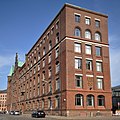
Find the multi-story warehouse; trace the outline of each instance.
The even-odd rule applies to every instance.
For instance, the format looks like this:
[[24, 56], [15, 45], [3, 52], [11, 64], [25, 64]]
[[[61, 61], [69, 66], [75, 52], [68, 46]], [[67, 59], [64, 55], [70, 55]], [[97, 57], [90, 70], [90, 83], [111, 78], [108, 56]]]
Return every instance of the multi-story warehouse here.
[[14, 69], [8, 77], [8, 91], [10, 96], [8, 96], [8, 109], [17, 109], [26, 112], [37, 109], [41, 109], [45, 110], [48, 114], [63, 115], [69, 116], [70, 115], [95, 115], [98, 111], [102, 114], [109, 114], [111, 109], [111, 97], [112, 99], [111, 92], [110, 69], [109, 56], [108, 31], [108, 16], [100, 13], [85, 9], [69, 4], [65, 4], [63, 7], [42, 35], [31, 49], [26, 55], [26, 59], [24, 65], [18, 65], [18, 60], [16, 54], [16, 60]]
[[0, 90], [0, 112], [8, 111], [7, 110], [6, 102], [7, 94], [7, 90]]

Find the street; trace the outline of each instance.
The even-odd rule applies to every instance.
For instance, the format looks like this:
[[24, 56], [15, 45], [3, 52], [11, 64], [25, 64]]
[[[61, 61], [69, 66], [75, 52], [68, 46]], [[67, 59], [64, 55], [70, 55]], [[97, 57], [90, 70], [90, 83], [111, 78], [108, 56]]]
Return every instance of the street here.
[[17, 116], [13, 115], [0, 114], [0, 120], [120, 120], [120, 116], [116, 116], [102, 117], [98, 116], [100, 117], [70, 117], [56, 116], [46, 116], [46, 118], [33, 118], [29, 115], [21, 115]]

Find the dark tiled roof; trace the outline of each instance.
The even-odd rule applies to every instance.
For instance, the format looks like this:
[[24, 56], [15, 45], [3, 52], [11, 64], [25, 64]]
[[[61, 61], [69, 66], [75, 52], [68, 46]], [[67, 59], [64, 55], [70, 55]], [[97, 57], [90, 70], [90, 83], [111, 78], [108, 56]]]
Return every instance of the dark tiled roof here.
[[7, 89], [5, 90], [0, 90], [0, 93], [7, 93]]

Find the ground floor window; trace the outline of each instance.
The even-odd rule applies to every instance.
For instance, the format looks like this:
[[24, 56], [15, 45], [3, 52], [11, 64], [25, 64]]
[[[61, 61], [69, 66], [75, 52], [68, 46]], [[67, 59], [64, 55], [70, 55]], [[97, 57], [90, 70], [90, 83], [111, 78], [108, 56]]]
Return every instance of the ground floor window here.
[[82, 106], [83, 106], [83, 95], [79, 94], [76, 94], [75, 97], [75, 105]]
[[100, 95], [97, 97], [98, 101], [98, 106], [104, 106], [105, 104], [105, 97], [102, 95]]
[[92, 95], [87, 95], [87, 106], [94, 106], [94, 96]]
[[57, 95], [56, 100], [56, 107], [57, 109], [60, 108], [60, 99]]

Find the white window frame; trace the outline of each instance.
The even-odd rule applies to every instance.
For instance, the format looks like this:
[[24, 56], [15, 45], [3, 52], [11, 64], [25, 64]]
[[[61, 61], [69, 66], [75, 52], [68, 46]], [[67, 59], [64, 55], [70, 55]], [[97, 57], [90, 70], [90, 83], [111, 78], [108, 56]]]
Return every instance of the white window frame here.
[[96, 62], [96, 71], [98, 72], [102, 72], [102, 62]]
[[74, 35], [80, 37], [81, 35], [81, 31], [77, 26], [74, 31]]
[[101, 41], [101, 37], [100, 33], [96, 32], [95, 35], [95, 40], [100, 41]]
[[[75, 97], [75, 105], [78, 106], [83, 106], [83, 95], [80, 94], [76, 94]], [[80, 103], [81, 104], [78, 104], [78, 100]], [[79, 95], [81, 96], [76, 96]]]
[[103, 89], [103, 78], [97, 78], [97, 88], [99, 89]]
[[57, 47], [55, 51], [55, 57], [56, 59], [59, 55], [59, 47]]
[[[86, 69], [88, 70], [92, 70], [92, 60], [86, 60]], [[90, 69], [87, 68], [87, 64], [89, 61], [90, 66], [89, 67]]]
[[[94, 106], [94, 96], [92, 95], [88, 95], [87, 97], [87, 106]], [[91, 104], [92, 105], [88, 104], [89, 103], [88, 100], [91, 100]], [[89, 96], [91, 98], [88, 99]]]
[[[76, 75], [75, 75], [75, 80], [77, 89], [78, 88], [82, 88], [83, 87], [83, 83], [82, 76], [78, 75]], [[79, 86], [77, 85], [77, 81], [79, 81]], [[78, 80], [77, 76], [80, 78]]]
[[86, 30], [85, 33], [85, 38], [90, 39], [91, 39], [91, 32], [88, 30]]
[[91, 55], [92, 53], [92, 46], [90, 45], [85, 45], [85, 49], [86, 53], [87, 54]]
[[81, 53], [81, 43], [74, 43], [74, 51], [80, 53]]
[[56, 75], [60, 70], [60, 63], [57, 63], [56, 66]]
[[60, 78], [56, 79], [56, 90], [60, 90], [60, 79], [58, 79]]
[[[96, 46], [95, 49], [96, 47], [96, 56], [101, 56], [101, 47]], [[97, 48], [99, 48], [99, 52], [98, 49]]]
[[85, 17], [85, 23], [86, 25], [90, 25], [91, 23], [91, 19], [87, 17]]
[[82, 69], [82, 60], [79, 58], [75, 58], [75, 69]]

